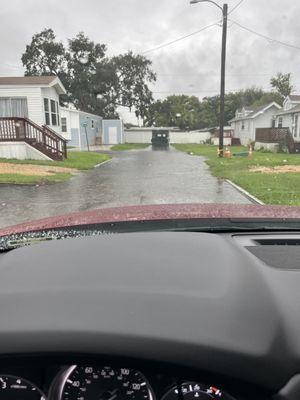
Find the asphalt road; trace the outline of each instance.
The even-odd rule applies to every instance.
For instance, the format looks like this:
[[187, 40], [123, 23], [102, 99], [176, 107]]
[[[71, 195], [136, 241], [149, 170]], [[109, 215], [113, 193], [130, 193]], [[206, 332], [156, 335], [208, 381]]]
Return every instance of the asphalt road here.
[[189, 156], [172, 148], [168, 151], [160, 150], [153, 151], [150, 147], [144, 150], [136, 150], [121, 152], [115, 152], [112, 160], [92, 170], [75, 175], [69, 182], [42, 186], [24, 186], [0, 185], [0, 228], [26, 221], [77, 211], [83, 211], [97, 208], [127, 205], [182, 203], [235, 203], [244, 204], [251, 203], [248, 199], [229, 184], [212, 176], [202, 157]]

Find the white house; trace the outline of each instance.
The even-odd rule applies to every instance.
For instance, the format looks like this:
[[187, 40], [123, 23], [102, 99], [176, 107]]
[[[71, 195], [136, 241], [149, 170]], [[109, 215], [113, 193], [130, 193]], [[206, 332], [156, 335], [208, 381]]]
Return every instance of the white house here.
[[[114, 144], [123, 142], [123, 122], [119, 120], [104, 120], [100, 116], [71, 108], [59, 107], [59, 96], [67, 93], [58, 76], [26, 76], [24, 77], [0, 77], [0, 120], [0, 136], [1, 148], [6, 150], [3, 154], [9, 154], [19, 158], [21, 153], [24, 159], [28, 155], [36, 157], [38, 149], [43, 148], [48, 155], [53, 153], [56, 139], [60, 141], [64, 139], [68, 140], [68, 145], [86, 149], [88, 145], [93, 146], [97, 144]], [[58, 136], [50, 146], [51, 137], [55, 132]], [[16, 120], [9, 122], [10, 117], [25, 119], [27, 120]], [[47, 138], [41, 142], [44, 131], [47, 131]], [[34, 154], [28, 146], [36, 146]], [[22, 148], [22, 151], [15, 151], [16, 147]], [[61, 142], [58, 147], [66, 147]], [[19, 132], [16, 138], [16, 125]], [[57, 156], [62, 157], [62, 150]], [[18, 128], [21, 122], [22, 128]], [[30, 124], [31, 128], [25, 128]], [[44, 157], [40, 153], [38, 157]]]
[[65, 89], [58, 77], [52, 76], [27, 76], [25, 77], [0, 77], [0, 117], [17, 117], [28, 118], [36, 124], [40, 126], [46, 125], [55, 131], [61, 133], [60, 122], [60, 117], [59, 96], [66, 93]]
[[255, 141], [255, 134], [257, 128], [264, 128], [274, 126], [275, 122], [274, 119], [274, 115], [282, 108], [275, 102], [273, 102], [256, 108], [252, 107], [244, 107], [240, 110], [237, 110], [236, 113], [235, 118], [229, 121], [234, 131], [234, 137], [239, 138], [242, 145], [247, 145], [251, 141]]
[[295, 142], [300, 142], [300, 95], [290, 95], [286, 97], [286, 98], [283, 104], [283, 109], [274, 114], [275, 126], [278, 128], [289, 128], [290, 131], [293, 137]]

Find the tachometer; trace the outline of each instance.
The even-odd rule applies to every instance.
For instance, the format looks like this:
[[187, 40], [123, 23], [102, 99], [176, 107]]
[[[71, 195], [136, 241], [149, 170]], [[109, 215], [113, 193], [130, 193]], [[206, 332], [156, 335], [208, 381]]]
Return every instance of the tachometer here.
[[163, 396], [162, 400], [176, 400], [180, 399], [185, 400], [210, 400], [214, 399], [227, 400], [234, 400], [233, 398], [221, 390], [213, 386], [209, 386], [194, 382], [188, 382], [174, 387], [170, 390]]
[[135, 370], [127, 368], [113, 368], [109, 366], [102, 367], [84, 366], [73, 366], [68, 369], [65, 375], [63, 383], [60, 392], [59, 400], [132, 400], [154, 400], [153, 392], [146, 378], [139, 372]]
[[27, 400], [46, 400], [45, 395], [32, 383], [24, 379], [18, 377], [7, 375], [0, 375], [0, 400], [14, 400], [18, 399]]

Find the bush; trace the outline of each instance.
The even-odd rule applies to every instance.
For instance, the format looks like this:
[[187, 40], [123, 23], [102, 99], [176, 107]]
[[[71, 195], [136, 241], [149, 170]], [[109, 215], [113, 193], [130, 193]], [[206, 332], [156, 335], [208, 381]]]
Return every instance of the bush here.
[[279, 145], [278, 152], [281, 153], [288, 153], [288, 149], [287, 140], [285, 139], [281, 139], [278, 143]]
[[266, 149], [263, 147], [259, 148], [261, 149], [256, 150], [256, 152], [263, 153], [275, 153], [271, 151], [272, 150]]

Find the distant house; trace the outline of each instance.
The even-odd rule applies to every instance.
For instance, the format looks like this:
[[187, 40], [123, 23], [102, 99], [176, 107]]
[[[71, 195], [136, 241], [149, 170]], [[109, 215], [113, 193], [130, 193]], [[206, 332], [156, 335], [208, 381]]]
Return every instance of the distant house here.
[[290, 95], [286, 97], [286, 98], [283, 104], [283, 109], [279, 110], [274, 114], [275, 126], [278, 128], [289, 128], [290, 131], [293, 137], [295, 142], [300, 142], [300, 95]]
[[[225, 146], [230, 145], [232, 145], [234, 140], [234, 131], [232, 127], [230, 126], [224, 126], [223, 135], [223, 143]], [[220, 128], [218, 127], [214, 129], [214, 133], [212, 138], [211, 139], [212, 144], [215, 145], [219, 145], [219, 140]]]
[[296, 105], [300, 105], [300, 95], [290, 94], [292, 95], [287, 96], [284, 101], [283, 106], [284, 110], [288, 110], [296, 106]]
[[94, 146], [101, 143], [102, 133], [102, 117], [93, 114], [70, 108], [60, 107], [61, 119], [61, 133], [68, 141], [68, 145], [74, 147], [78, 147], [84, 149], [90, 146]]
[[262, 128], [274, 126], [275, 124], [274, 114], [276, 114], [282, 108], [275, 102], [273, 102], [256, 108], [252, 107], [244, 107], [236, 112], [235, 118], [229, 121], [230, 124], [234, 132], [234, 137], [239, 138], [242, 145], [247, 145], [251, 141], [255, 141], [256, 128]]

